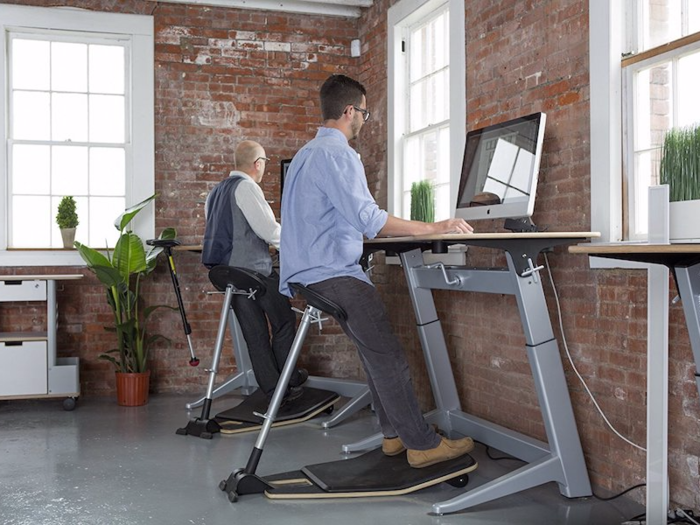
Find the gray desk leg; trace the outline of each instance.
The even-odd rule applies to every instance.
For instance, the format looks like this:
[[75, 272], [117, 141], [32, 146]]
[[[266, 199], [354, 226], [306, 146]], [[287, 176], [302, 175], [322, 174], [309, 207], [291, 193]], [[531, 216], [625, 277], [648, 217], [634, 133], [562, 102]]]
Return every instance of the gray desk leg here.
[[[228, 378], [221, 384], [212, 391], [212, 400], [229, 393], [238, 388], [242, 389], [243, 393], [247, 395], [253, 392], [258, 386], [253, 373], [252, 367], [248, 353], [248, 349], [236, 317], [232, 309], [229, 312], [229, 328], [233, 343], [235, 360], [238, 372]], [[203, 397], [194, 402], [186, 404], [186, 408], [189, 410], [199, 407], [203, 404], [205, 398]]]
[[372, 398], [371, 393], [367, 384], [362, 382], [342, 379], [311, 376], [305, 385], [311, 388], [317, 388], [333, 392], [351, 399], [346, 403], [330, 417], [321, 422], [322, 428], [327, 429], [333, 427], [372, 403]]
[[681, 297], [688, 330], [696, 367], [695, 372], [695, 377], [699, 393], [700, 393], [700, 264], [689, 267], [680, 267], [674, 268], [675, 273], [680, 296]]

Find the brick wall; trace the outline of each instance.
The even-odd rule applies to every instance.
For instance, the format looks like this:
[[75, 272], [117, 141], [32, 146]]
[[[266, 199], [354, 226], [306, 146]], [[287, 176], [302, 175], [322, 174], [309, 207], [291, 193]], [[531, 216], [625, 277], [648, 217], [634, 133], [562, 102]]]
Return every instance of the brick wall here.
[[[357, 20], [350, 19], [138, 1], [78, 0], [60, 3], [92, 10], [153, 15], [155, 27], [155, 125], [157, 213], [156, 230], [174, 225], [181, 242], [199, 245], [204, 231], [203, 202], [209, 190], [232, 170], [235, 145], [244, 138], [261, 142], [271, 160], [262, 186], [275, 212], [279, 214], [280, 188], [280, 160], [289, 158], [314, 135], [320, 120], [318, 88], [329, 74], [340, 71], [356, 76], [358, 60], [350, 57], [350, 40], [358, 36]], [[197, 369], [187, 366], [189, 355], [178, 313], [163, 311], [153, 315], [152, 331], [169, 336], [171, 343], [157, 343], [152, 352], [152, 391], [202, 393], [206, 384], [204, 368], [210, 366], [222, 296], [206, 294], [212, 290], [197, 253], [177, 253], [175, 260], [196, 353], [202, 363]], [[115, 346], [114, 335], [103, 330], [112, 320], [102, 289], [92, 274], [85, 272], [85, 280], [65, 284], [57, 293], [60, 310], [59, 354], [80, 356], [82, 396], [113, 395], [114, 383], [111, 365], [96, 356]], [[302, 360], [313, 372], [342, 377], [361, 377], [360, 365], [349, 342], [336, 326], [324, 328], [325, 337], [311, 338]], [[0, 330], [44, 330], [45, 315], [40, 306], [13, 304], [12, 310], [0, 304]], [[143, 296], [148, 304], [177, 304], [166, 265], [162, 264], [143, 284]], [[82, 268], [34, 268], [0, 268], [1, 273], [78, 273]], [[235, 370], [231, 342], [228, 334], [220, 374], [221, 379]], [[3, 3], [45, 6], [56, 5], [54, 1], [20, 0]]]

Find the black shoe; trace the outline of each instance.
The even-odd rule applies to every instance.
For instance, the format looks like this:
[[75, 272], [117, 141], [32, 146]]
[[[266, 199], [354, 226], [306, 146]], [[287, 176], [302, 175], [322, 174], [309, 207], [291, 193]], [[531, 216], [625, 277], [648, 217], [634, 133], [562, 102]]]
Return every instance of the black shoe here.
[[308, 380], [309, 374], [307, 370], [303, 368], [296, 369], [296, 374], [290, 379], [289, 386], [292, 387], [299, 387], [304, 384]]
[[289, 387], [282, 401], [281, 406], [283, 406], [294, 401], [298, 399], [302, 396], [304, 391], [302, 387]]

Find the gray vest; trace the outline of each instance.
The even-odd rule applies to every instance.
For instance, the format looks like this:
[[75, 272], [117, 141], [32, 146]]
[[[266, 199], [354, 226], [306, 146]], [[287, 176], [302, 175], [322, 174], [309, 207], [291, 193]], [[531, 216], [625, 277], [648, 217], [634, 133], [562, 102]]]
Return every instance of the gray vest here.
[[235, 174], [217, 185], [208, 197], [208, 212], [203, 256], [207, 252], [207, 241], [218, 246], [207, 259], [203, 258], [204, 265], [211, 266], [221, 264], [225, 264], [254, 270], [266, 276], [270, 275], [272, 271], [272, 264], [268, 243], [256, 235], [250, 226], [245, 216], [236, 203], [235, 192], [239, 184], [244, 180], [244, 176]]

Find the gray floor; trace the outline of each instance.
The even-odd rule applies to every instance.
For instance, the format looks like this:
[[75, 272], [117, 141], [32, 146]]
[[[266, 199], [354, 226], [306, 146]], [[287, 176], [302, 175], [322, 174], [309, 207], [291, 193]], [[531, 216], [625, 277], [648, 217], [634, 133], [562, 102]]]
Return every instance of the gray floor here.
[[[374, 524], [393, 525], [495, 524], [544, 525], [618, 524], [644, 511], [641, 506], [622, 497], [610, 503], [594, 499], [566, 500], [552, 483], [448, 516], [429, 516], [431, 503], [445, 500], [518, 467], [518, 461], [490, 461], [481, 445], [474, 453], [480, 468], [472, 474], [467, 489], [457, 489], [444, 484], [402, 497], [287, 502], [270, 500], [260, 495], [245, 496], [232, 505], [217, 486], [234, 468], [244, 467], [257, 434], [217, 435], [212, 441], [174, 434], [176, 429], [188, 421], [184, 405], [195, 398], [153, 395], [148, 405], [137, 408], [118, 407], [113, 399], [80, 400], [74, 412], [64, 412], [60, 400], [0, 401], [0, 524], [9, 525], [247, 524], [316, 524], [349, 525]], [[258, 471], [261, 475], [298, 469], [302, 465], [340, 459], [340, 447], [377, 431], [372, 414], [367, 409], [335, 428], [324, 432], [316, 420], [271, 431]], [[241, 398], [234, 396], [215, 401], [214, 412], [236, 405]]]

